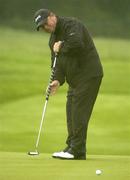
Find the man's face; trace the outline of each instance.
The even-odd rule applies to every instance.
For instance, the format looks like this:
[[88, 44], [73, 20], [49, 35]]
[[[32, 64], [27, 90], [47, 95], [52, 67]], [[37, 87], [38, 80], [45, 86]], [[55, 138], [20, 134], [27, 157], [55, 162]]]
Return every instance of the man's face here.
[[40, 27], [46, 32], [49, 33], [51, 33], [55, 31], [55, 27], [56, 27], [57, 20], [56, 16], [49, 16], [43, 26]]

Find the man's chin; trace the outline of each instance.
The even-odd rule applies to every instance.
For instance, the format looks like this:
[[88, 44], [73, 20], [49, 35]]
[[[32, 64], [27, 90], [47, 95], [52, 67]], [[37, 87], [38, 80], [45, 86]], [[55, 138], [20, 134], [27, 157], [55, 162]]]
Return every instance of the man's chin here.
[[51, 29], [45, 29], [43, 30], [47, 33], [50, 33], [55, 32]]

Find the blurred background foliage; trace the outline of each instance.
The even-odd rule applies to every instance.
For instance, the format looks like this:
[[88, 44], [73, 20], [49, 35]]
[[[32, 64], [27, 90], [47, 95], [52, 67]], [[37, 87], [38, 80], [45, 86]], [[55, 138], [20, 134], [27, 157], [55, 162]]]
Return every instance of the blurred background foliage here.
[[34, 30], [33, 17], [35, 11], [41, 8], [46, 8], [50, 9], [56, 13], [57, 15], [64, 16], [73, 16], [78, 18], [82, 20], [88, 27], [93, 36], [117, 37], [126, 38], [130, 37], [130, 1], [128, 0], [64, 0], [37, 0], [39, 1], [33, 0], [0, 0], [0, 21], [1, 25], [5, 26], [9, 26], [17, 28], [21, 28], [30, 30]]

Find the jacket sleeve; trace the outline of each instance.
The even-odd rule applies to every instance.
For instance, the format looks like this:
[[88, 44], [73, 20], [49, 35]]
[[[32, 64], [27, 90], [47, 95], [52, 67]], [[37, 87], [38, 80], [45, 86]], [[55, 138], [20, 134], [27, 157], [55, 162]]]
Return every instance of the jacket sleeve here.
[[[65, 76], [62, 69], [61, 68], [59, 63], [59, 59], [57, 59], [55, 70], [54, 77], [53, 81], [54, 80], [58, 80], [61, 86], [62, 85], [63, 85], [65, 81]], [[53, 66], [55, 56], [53, 50], [51, 53], [51, 69]]]
[[60, 86], [64, 84], [65, 80], [65, 76], [63, 72], [62, 68], [61, 68], [59, 63], [57, 59], [57, 61], [54, 75], [54, 80], [58, 80], [60, 84]]
[[65, 30], [65, 32], [64, 43], [62, 44], [60, 52], [64, 54], [64, 53], [71, 54], [76, 54], [74, 55], [81, 53], [84, 49], [85, 44], [84, 46], [83, 35], [82, 26], [79, 22], [75, 21], [72, 23], [71, 21], [71, 23], [66, 25]]

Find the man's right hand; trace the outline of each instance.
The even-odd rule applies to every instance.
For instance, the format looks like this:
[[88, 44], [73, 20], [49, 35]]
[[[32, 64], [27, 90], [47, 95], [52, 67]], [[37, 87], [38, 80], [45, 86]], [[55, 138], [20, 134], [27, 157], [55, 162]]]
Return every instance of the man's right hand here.
[[51, 89], [51, 95], [54, 95], [58, 89], [60, 85], [59, 81], [58, 80], [54, 80], [50, 85]]

